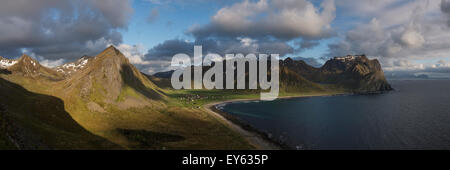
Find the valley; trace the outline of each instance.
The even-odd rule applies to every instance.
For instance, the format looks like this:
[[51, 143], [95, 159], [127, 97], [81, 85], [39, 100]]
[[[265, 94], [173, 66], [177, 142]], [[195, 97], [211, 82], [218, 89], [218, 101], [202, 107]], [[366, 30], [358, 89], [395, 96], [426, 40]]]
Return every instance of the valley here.
[[[237, 99], [258, 99], [261, 90], [206, 90], [202, 89], [186, 90], [175, 90], [171, 88], [170, 79], [166, 77], [146, 75], [140, 72], [119, 50], [112, 46], [95, 56], [84, 56], [77, 61], [53, 68], [44, 67], [36, 60], [26, 55], [16, 60], [2, 59], [0, 78], [0, 96], [1, 110], [0, 143], [4, 148], [13, 149], [265, 149], [264, 147], [251, 142], [240, 132], [231, 127], [227, 121], [210, 113], [204, 106], [211, 103]], [[390, 88], [377, 61], [372, 61], [362, 56], [349, 61], [334, 59], [320, 69], [304, 65], [302, 61], [295, 61], [291, 59], [280, 60], [280, 96], [291, 97], [373, 92], [389, 90]]]

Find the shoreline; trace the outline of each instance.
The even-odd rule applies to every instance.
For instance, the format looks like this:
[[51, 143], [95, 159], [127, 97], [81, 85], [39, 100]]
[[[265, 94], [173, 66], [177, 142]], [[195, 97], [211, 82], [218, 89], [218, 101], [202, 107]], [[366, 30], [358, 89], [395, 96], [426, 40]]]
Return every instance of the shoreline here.
[[[228, 126], [239, 133], [252, 145], [258, 150], [291, 150], [296, 149], [280, 142], [273, 138], [269, 137], [269, 134], [261, 131], [244, 122], [237, 117], [229, 113], [223, 111], [216, 108], [217, 105], [223, 105], [235, 102], [254, 101], [263, 101], [259, 99], [231, 99], [231, 100], [215, 102], [209, 103], [204, 105], [203, 107], [206, 111], [210, 113], [215, 117], [223, 121]], [[279, 97], [275, 100], [284, 99], [302, 98], [309, 97], [319, 97], [330, 96], [349, 95], [353, 94], [347, 94], [319, 94], [315, 95], [295, 96], [287, 96]]]

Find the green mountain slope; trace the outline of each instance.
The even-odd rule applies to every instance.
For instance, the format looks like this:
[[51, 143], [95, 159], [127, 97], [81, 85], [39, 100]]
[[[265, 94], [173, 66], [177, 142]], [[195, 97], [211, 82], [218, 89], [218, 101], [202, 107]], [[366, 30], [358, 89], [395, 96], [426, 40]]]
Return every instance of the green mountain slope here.
[[[109, 148], [142, 149], [245, 149], [254, 148], [239, 134], [228, 127], [220, 120], [201, 109], [183, 106], [179, 101], [166, 95], [168, 91], [157, 86], [134, 67], [122, 53], [113, 47], [109, 47], [104, 51], [83, 64], [83, 68], [69, 74], [62, 75], [62, 79], [48, 78], [47, 74], [23, 74], [25, 69], [15, 65], [2, 69], [1, 79], [5, 80], [2, 85], [4, 96], [1, 101], [7, 109], [6, 115], [19, 115], [21, 117], [7, 116], [6, 122], [20, 122], [16, 129], [21, 129], [27, 133], [11, 133], [9, 129], [0, 131], [0, 144], [6, 147], [13, 146], [16, 140], [9, 140], [9, 134], [21, 134], [13, 139], [22, 139], [21, 149], [29, 148], [48, 149], [71, 149], [92, 148], [102, 149]], [[8, 123], [2, 122], [0, 127], [13, 127]], [[111, 146], [98, 142], [93, 139], [102, 139]], [[42, 70], [54, 71], [51, 69], [42, 67]], [[6, 100], [11, 97], [15, 97], [15, 100]], [[10, 84], [15, 84], [14, 88], [10, 88]], [[34, 114], [28, 114], [31, 108]], [[20, 101], [26, 102], [19, 106]], [[78, 141], [71, 144], [71, 140]], [[56, 114], [60, 116], [53, 119]], [[86, 132], [92, 136], [87, 136]], [[82, 141], [92, 141], [83, 143]]]
[[64, 109], [64, 104], [62, 100], [52, 96], [37, 94], [29, 91], [16, 84], [10, 82], [0, 77], [0, 102], [2, 106], [0, 115], [1, 119], [1, 129], [3, 141], [7, 137], [7, 142], [21, 149], [109, 149], [120, 148], [119, 146], [112, 143], [87, 131], [74, 121]]
[[[94, 57], [84, 57], [74, 62], [65, 64], [54, 69], [44, 67], [31, 57], [24, 55], [18, 60], [1, 59], [0, 78], [0, 148], [7, 149], [173, 149], [249, 149], [257, 147], [252, 145], [242, 136], [202, 108], [206, 103], [231, 99], [250, 98], [258, 99], [260, 90], [171, 90], [170, 78], [171, 72], [160, 74], [167, 77], [149, 76], [138, 71], [120, 51], [111, 46]], [[390, 86], [385, 79], [378, 61], [368, 59], [364, 56], [345, 58], [336, 58], [329, 61], [321, 68], [311, 67], [304, 62], [288, 59], [280, 61], [280, 96], [291, 96], [314, 95], [390, 90]], [[204, 67], [204, 72], [210, 67]]]

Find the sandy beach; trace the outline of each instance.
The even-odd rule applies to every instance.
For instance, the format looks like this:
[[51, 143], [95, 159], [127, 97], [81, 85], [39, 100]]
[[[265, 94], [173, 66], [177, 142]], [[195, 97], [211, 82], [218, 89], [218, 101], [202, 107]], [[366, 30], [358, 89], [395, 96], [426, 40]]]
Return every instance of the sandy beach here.
[[244, 129], [241, 124], [235, 123], [229, 120], [229, 118], [225, 118], [221, 113], [218, 113], [218, 110], [214, 108], [216, 107], [214, 106], [225, 103], [240, 101], [247, 101], [251, 99], [246, 99], [244, 100], [231, 100], [229, 101], [212, 103], [204, 105], [204, 109], [209, 113], [220, 120], [222, 120], [227, 126], [241, 134], [246, 140], [258, 150], [279, 150], [283, 148], [279, 146], [279, 145], [265, 138], [260, 134], [256, 132], [247, 130]]

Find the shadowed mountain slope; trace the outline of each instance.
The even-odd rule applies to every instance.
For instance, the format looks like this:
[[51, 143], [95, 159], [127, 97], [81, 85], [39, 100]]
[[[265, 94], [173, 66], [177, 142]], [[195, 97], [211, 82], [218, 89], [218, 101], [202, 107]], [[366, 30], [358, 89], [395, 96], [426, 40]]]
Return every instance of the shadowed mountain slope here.
[[117, 149], [122, 148], [110, 142], [87, 131], [71, 118], [64, 108], [64, 104], [62, 100], [52, 96], [33, 93], [16, 84], [10, 82], [0, 77], [0, 126], [1, 138], [6, 139], [10, 143], [9, 148], [30, 149]]

